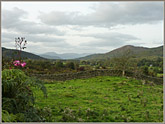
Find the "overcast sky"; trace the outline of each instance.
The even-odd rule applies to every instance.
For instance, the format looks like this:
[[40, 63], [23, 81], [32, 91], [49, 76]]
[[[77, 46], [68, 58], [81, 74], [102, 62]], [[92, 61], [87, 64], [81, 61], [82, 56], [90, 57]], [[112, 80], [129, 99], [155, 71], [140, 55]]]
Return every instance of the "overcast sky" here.
[[8, 48], [13, 48], [14, 50], [15, 37], [25, 37], [28, 42], [26, 51], [39, 54], [47, 52], [68, 53], [103, 53], [108, 52], [116, 48], [120, 47], [124, 45], [129, 45], [149, 47], [155, 47], [163, 45], [163, 39], [164, 34], [163, 23], [163, 2], [2, 2], [2, 46]]

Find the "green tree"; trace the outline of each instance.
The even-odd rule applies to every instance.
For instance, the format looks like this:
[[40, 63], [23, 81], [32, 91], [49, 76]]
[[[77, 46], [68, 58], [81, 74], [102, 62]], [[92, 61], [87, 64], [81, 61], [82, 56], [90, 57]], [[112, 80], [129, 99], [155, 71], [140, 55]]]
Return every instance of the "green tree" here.
[[142, 68], [142, 72], [146, 75], [148, 75], [149, 71], [148, 70], [148, 66], [143, 66]]
[[121, 70], [122, 72], [122, 76], [125, 76], [125, 73], [128, 69], [129, 71], [132, 63], [130, 62], [132, 61], [130, 61], [133, 56], [133, 55], [132, 51], [128, 50], [126, 51], [122, 54], [122, 55], [118, 57], [114, 57], [111, 61], [111, 65], [112, 64], [114, 69], [117, 70]]
[[74, 70], [75, 68], [75, 66], [73, 62], [67, 62], [66, 65], [66, 67], [71, 69]]
[[57, 61], [55, 65], [55, 66], [57, 69], [62, 68], [64, 67], [63, 62], [59, 61]]

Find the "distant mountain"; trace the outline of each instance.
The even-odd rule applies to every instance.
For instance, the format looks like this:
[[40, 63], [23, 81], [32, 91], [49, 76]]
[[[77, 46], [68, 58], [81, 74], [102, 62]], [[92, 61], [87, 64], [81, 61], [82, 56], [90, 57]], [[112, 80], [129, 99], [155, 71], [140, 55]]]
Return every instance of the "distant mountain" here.
[[106, 53], [102, 54], [95, 54], [79, 58], [81, 60], [90, 60], [92, 59], [97, 60], [101, 60], [114, 57], [121, 57], [119, 56], [123, 55], [123, 53], [129, 50], [130, 50], [132, 54], [136, 57], [142, 57], [161, 56], [162, 58], [163, 54], [163, 46], [152, 48], [142, 47], [138, 47], [130, 45], [126, 45], [126, 46], [121, 47]]
[[[17, 53], [19, 51], [14, 49], [9, 49], [2, 47], [2, 57], [13, 58], [14, 56], [14, 58], [18, 56], [14, 53]], [[24, 58], [33, 59], [37, 60], [41, 60], [42, 58], [42, 60], [46, 58], [44, 58], [39, 56], [32, 53], [27, 52], [23, 51], [21, 51], [21, 57]]]
[[87, 53], [84, 53], [80, 54], [74, 53], [66, 53], [60, 54], [53, 52], [49, 52], [42, 54], [39, 56], [44, 57], [50, 59], [74, 59], [82, 57], [89, 55], [91, 54]]
[[38, 55], [44, 58], [51, 59], [62, 59], [60, 57], [56, 56], [52, 55], [54, 56], [44, 54], [40, 54], [42, 55]]
[[[153, 48], [141, 47], [134, 46], [130, 45], [126, 45], [126, 46], [121, 47], [106, 53], [100, 54], [91, 54], [91, 55], [88, 53], [79, 54], [75, 53], [70, 53], [58, 54], [54, 52], [51, 52], [40, 55], [38, 55], [31, 53], [23, 51], [21, 52], [21, 56], [22, 58], [35, 59], [70, 59], [87, 60], [103, 60], [109, 58], [116, 57], [120, 57], [125, 52], [129, 50], [130, 50], [132, 54], [136, 57], [159, 57], [157, 56], [163, 57], [163, 46]], [[15, 52], [17, 52], [17, 50], [13, 49], [9, 49], [2, 47], [2, 57], [6, 57], [11, 58], [13, 57]]]

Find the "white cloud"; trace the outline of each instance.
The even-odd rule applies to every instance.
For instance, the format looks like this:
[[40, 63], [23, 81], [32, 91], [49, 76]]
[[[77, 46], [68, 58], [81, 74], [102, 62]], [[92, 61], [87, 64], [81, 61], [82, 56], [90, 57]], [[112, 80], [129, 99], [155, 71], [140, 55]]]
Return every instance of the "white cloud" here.
[[86, 37], [92, 37], [96, 39], [91, 42], [80, 44], [82, 45], [94, 47], [115, 47], [125, 45], [129, 44], [128, 43], [128, 41], [132, 41], [139, 40], [139, 38], [137, 38], [131, 35], [118, 33], [111, 32], [109, 33], [102, 33], [96, 34], [80, 35]]
[[12, 10], [3, 10], [2, 13], [2, 27], [3, 29], [7, 29], [11, 31], [11, 30], [22, 33], [31, 34], [50, 34], [59, 35], [63, 35], [66, 33], [64, 32], [63, 32], [59, 30], [54, 27], [48, 26], [44, 24], [40, 23], [32, 22], [29, 20], [30, 21], [25, 21], [23, 20], [28, 14], [29, 13], [21, 9], [17, 8], [13, 8]]
[[163, 20], [163, 2], [121, 2], [117, 3], [109, 2], [101, 2], [94, 8], [94, 12], [86, 14], [87, 15], [82, 14], [79, 12], [67, 12], [57, 11], [53, 11], [49, 13], [40, 13], [39, 17], [42, 22], [49, 25], [82, 25], [89, 26], [93, 25], [98, 26], [110, 26], [108, 27], [124, 24], [138, 24], [151, 23], [155, 23]]

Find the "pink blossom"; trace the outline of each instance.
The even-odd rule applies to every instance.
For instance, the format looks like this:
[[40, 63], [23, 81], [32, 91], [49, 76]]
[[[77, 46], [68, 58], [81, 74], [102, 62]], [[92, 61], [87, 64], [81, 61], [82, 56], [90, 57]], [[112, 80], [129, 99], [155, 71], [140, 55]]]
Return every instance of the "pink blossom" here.
[[20, 66], [25, 67], [26, 65], [26, 63], [24, 62], [22, 63], [18, 60], [16, 60], [13, 62], [14, 66]]
[[19, 60], [16, 60], [13, 62], [14, 66], [19, 66], [21, 64]]
[[26, 63], [24, 62], [22, 63], [21, 64], [22, 67], [26, 66]]

